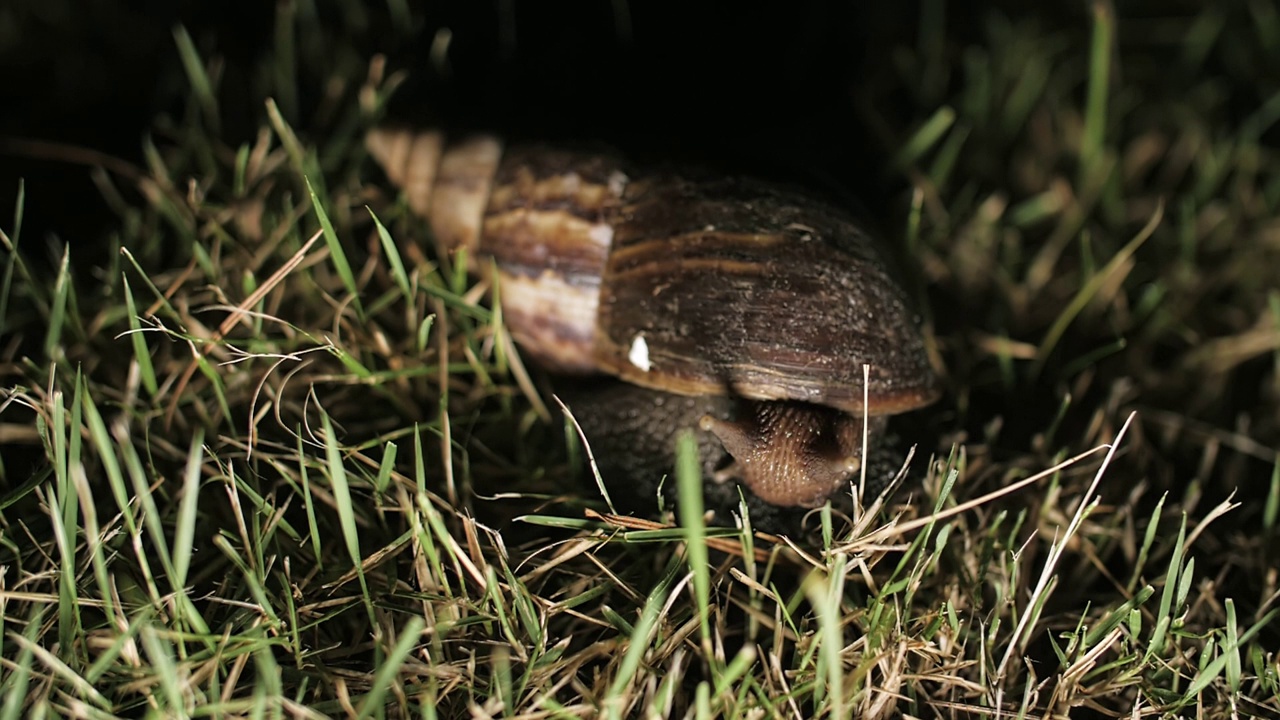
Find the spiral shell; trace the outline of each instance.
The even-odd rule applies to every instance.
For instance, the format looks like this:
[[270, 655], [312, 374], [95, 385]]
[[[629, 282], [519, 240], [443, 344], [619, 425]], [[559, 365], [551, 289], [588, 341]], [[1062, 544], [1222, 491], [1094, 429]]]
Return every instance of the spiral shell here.
[[880, 417], [924, 406], [938, 398], [938, 383], [909, 303], [872, 240], [852, 218], [837, 208], [787, 188], [749, 178], [674, 171], [638, 173], [616, 156], [534, 147], [505, 151], [497, 140], [480, 135], [447, 145], [439, 134], [386, 128], [373, 131], [366, 144], [392, 180], [403, 188], [411, 208], [429, 218], [441, 254], [466, 249], [474, 271], [484, 272], [492, 258], [507, 326], [526, 355], [556, 374], [608, 373], [643, 388], [690, 397], [724, 397], [743, 402], [730, 420], [707, 416], [701, 428], [717, 436], [739, 464], [743, 481], [767, 502], [813, 507], [841, 486], [859, 465], [862, 415]]

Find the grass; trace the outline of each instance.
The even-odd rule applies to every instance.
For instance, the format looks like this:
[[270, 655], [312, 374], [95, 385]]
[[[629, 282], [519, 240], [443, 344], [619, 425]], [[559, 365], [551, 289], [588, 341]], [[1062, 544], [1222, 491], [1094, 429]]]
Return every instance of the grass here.
[[[920, 448], [900, 495], [853, 518], [822, 509], [810, 536], [786, 540], [739, 528], [704, 527], [689, 446], [675, 474], [684, 502], [679, 524], [611, 516], [573, 460], [581, 455], [572, 428], [550, 421], [481, 285], [422, 250], [420, 227], [367, 163], [360, 135], [381, 117], [402, 78], [329, 34], [307, 4], [283, 5], [254, 106], [260, 132], [244, 144], [225, 141], [219, 59], [179, 28], [173, 33], [186, 83], [184, 111], [158, 118], [137, 172], [94, 175], [117, 214], [109, 264], [84, 268], [68, 243], [40, 262], [43, 238], [23, 236], [24, 193], [3, 229], [0, 437], [6, 447], [0, 486], [0, 717], [1012, 717], [1273, 716], [1280, 714], [1275, 555], [1280, 485], [1280, 252], [1274, 240], [1280, 183], [1275, 147], [1280, 91], [1264, 70], [1280, 68], [1280, 18], [1262, 2], [1142, 19], [1096, 1], [1075, 24], [986, 10], [973, 36], [948, 36], [945, 3], [925, 2], [917, 40], [885, 49], [893, 72], [858, 89], [865, 120], [891, 152], [890, 179], [908, 186], [894, 220], [925, 280], [919, 289], [950, 392], [928, 421], [942, 439]], [[308, 116], [309, 82], [334, 89]]]

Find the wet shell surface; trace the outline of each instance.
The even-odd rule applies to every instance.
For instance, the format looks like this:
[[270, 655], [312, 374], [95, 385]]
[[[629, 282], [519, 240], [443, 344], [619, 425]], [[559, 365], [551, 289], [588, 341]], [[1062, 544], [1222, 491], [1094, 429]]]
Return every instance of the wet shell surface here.
[[[495, 266], [504, 319], [525, 355], [555, 374], [610, 373], [645, 392], [592, 390], [604, 407], [583, 412], [623, 458], [656, 452], [668, 466], [674, 433], [696, 424], [705, 465], [734, 475], [766, 502], [781, 506], [814, 507], [845, 485], [861, 465], [863, 416], [881, 417], [928, 405], [938, 397], [938, 383], [912, 310], [873, 241], [846, 212], [794, 190], [754, 179], [701, 172], [638, 172], [616, 155], [531, 147], [505, 150], [497, 139], [479, 135], [449, 144], [437, 133], [384, 127], [370, 134], [367, 145], [414, 210], [428, 218], [442, 255], [465, 249], [474, 273]], [[868, 423], [873, 440], [885, 423]], [[725, 398], [686, 403], [676, 398]]]
[[[606, 265], [601, 286], [596, 355], [602, 367], [624, 379], [651, 388], [692, 395], [727, 394], [757, 400], [798, 400], [857, 413], [894, 414], [926, 405], [937, 398], [936, 380], [912, 311], [868, 237], [854, 222], [828, 205], [747, 177], [692, 181], [675, 175], [632, 183], [614, 226], [613, 249]], [[646, 350], [647, 366], [638, 365], [629, 357], [639, 338]], [[863, 365], [869, 366], [868, 404], [864, 408]]]

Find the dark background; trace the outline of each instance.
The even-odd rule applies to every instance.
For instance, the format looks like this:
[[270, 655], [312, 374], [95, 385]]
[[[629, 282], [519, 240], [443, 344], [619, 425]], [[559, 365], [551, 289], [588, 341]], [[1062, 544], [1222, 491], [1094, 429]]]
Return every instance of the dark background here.
[[[872, 208], [902, 190], [883, 175], [884, 140], [867, 131], [859, 103], [893, 118], [893, 87], [891, 50], [916, 36], [915, 7], [896, 4], [804, 0], [762, 3], [576, 0], [556, 3], [480, 2], [431, 2], [416, 10], [410, 32], [389, 16], [386, 3], [370, 3], [357, 14], [347, 3], [318, 3], [318, 25], [356, 39], [366, 54], [387, 53], [391, 67], [413, 71], [392, 107], [398, 116], [462, 127], [497, 129], [514, 138], [603, 139], [633, 153], [704, 159], [850, 192]], [[13, 0], [0, 15], [0, 216], [8, 227], [18, 178], [26, 178], [26, 238], [57, 236], [75, 244], [91, 242], [109, 226], [110, 218], [85, 165], [49, 160], [48, 152], [23, 141], [33, 138], [89, 148], [141, 164], [141, 144], [159, 113], [180, 114], [188, 92], [171, 29], [179, 23], [188, 29], [204, 59], [220, 58], [224, 140], [233, 145], [252, 138], [263, 121], [262, 100], [269, 92], [259, 76], [276, 40], [279, 3], [150, 2]], [[298, 70], [302, 115], [320, 100], [327, 68], [303, 67]], [[440, 27], [452, 31], [447, 64], [431, 62], [430, 49]], [[951, 3], [948, 18], [962, 27], [978, 13], [966, 4]], [[298, 42], [323, 42], [323, 37], [297, 38]]]

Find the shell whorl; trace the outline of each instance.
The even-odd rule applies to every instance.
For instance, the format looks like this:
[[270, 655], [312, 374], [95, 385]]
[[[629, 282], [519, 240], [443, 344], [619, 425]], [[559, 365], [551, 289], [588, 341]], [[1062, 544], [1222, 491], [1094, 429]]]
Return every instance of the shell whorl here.
[[[450, 144], [439, 133], [383, 128], [370, 133], [367, 148], [404, 192], [411, 210], [429, 220], [442, 257], [465, 248], [471, 272], [484, 275], [492, 268], [507, 327], [527, 358], [556, 374], [612, 374], [638, 387], [635, 392], [618, 392], [583, 416], [595, 419], [586, 434], [615, 441], [618, 457], [632, 459], [670, 448], [695, 407], [734, 417], [705, 417], [699, 422], [704, 465], [716, 460], [711, 434], [735, 457], [736, 475], [762, 499], [775, 505], [813, 507], [847, 484], [866, 452], [857, 433], [866, 415], [872, 437], [884, 430], [884, 416], [928, 405], [939, 396], [937, 381], [908, 302], [872, 240], [846, 212], [789, 189], [749, 178], [670, 172], [635, 174], [616, 156], [537, 147], [506, 149], [493, 137], [475, 136]], [[625, 476], [647, 472], [648, 464], [627, 460]]]
[[[369, 146], [394, 181], [402, 182], [411, 208], [431, 208], [428, 216], [443, 252], [467, 247], [469, 258], [496, 260], [503, 308], [513, 335], [536, 361], [557, 372], [603, 371], [652, 389], [688, 395], [724, 394], [751, 399], [810, 402], [854, 413], [892, 414], [928, 405], [939, 396], [936, 378], [906, 295], [890, 275], [874, 241], [842, 210], [790, 189], [748, 178], [690, 173], [656, 172], [636, 176], [615, 155], [572, 152], [539, 146], [503, 151], [497, 139], [479, 135], [446, 145], [437, 134], [385, 129], [371, 136]], [[430, 163], [435, 152], [434, 169], [414, 170], [413, 163]], [[870, 367], [869, 385], [864, 392], [863, 365]]]
[[401, 128], [379, 128], [371, 132], [366, 145], [392, 181], [402, 188], [411, 211], [429, 220], [440, 254], [450, 257], [465, 248], [471, 272], [484, 275], [492, 258], [498, 270], [497, 282], [508, 329], [530, 359], [549, 371], [584, 375], [600, 371], [594, 356], [600, 281], [612, 241], [616, 217], [629, 178], [620, 161], [610, 155], [579, 153], [540, 147], [504, 151], [499, 139], [481, 134], [446, 144], [438, 131], [418, 132]]

